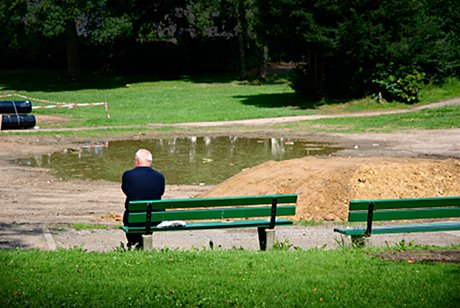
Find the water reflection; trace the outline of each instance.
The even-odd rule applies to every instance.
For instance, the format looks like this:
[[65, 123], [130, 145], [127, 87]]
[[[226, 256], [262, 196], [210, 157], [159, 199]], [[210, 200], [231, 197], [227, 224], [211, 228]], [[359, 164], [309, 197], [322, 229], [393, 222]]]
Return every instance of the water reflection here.
[[102, 179], [119, 182], [123, 171], [132, 168], [132, 159], [136, 149], [143, 148], [151, 150], [154, 156], [154, 167], [165, 174], [168, 184], [214, 184], [219, 183], [246, 168], [251, 167], [269, 160], [282, 160], [312, 155], [325, 155], [335, 152], [341, 149], [326, 143], [313, 143], [305, 140], [278, 138], [261, 139], [257, 138], [221, 137], [199, 137], [194, 136], [183, 138], [170, 138], [142, 140], [117, 141], [93, 143], [84, 143], [77, 149], [69, 149], [50, 155], [39, 156], [28, 159], [17, 160], [16, 164], [35, 166], [55, 169], [59, 177], [66, 178], [77, 178]]

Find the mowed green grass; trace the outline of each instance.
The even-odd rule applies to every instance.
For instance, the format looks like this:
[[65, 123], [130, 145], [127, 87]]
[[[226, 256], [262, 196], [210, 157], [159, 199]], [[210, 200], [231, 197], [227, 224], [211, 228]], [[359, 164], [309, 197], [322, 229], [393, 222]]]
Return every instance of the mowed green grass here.
[[[33, 113], [42, 114], [57, 114], [71, 117], [74, 120], [64, 126], [134, 125], [140, 125], [150, 123], [169, 123], [207, 121], [218, 121], [311, 114], [314, 110], [304, 108], [308, 103], [296, 95], [286, 82], [261, 85], [256, 85], [223, 78], [198, 79], [182, 76], [171, 80], [145, 76], [110, 77], [106, 76], [91, 76], [79, 81], [68, 81], [59, 79], [55, 72], [45, 71], [40, 77], [38, 72], [0, 72], [0, 91], [7, 93], [17, 93], [35, 98], [59, 102], [85, 103], [94, 102], [108, 102], [111, 119], [105, 119], [104, 106], [88, 107], [78, 107], [71, 109], [36, 109]], [[45, 105], [39, 102], [33, 102], [34, 106]]]
[[33, 307], [48, 306], [99, 307], [141, 306], [160, 307], [302, 307], [313, 306], [386, 307], [457, 307], [460, 302], [460, 265], [451, 263], [412, 263], [405, 261], [386, 261], [374, 256], [367, 250], [343, 249], [325, 251], [316, 249], [304, 251], [287, 251], [279, 250], [264, 252], [237, 250], [215, 251], [172, 251], [89, 253], [78, 250], [61, 250], [52, 252], [31, 250], [0, 250], [0, 268], [3, 276], [0, 282], [0, 304], [4, 307], [28, 306]]
[[281, 129], [290, 129], [296, 131], [309, 131], [332, 132], [348, 133], [377, 132], [395, 132], [403, 130], [422, 129], [437, 129], [460, 128], [460, 105], [437, 108], [421, 110], [408, 113], [375, 116], [355, 117], [343, 117], [305, 121], [280, 125], [276, 126]]
[[[51, 109], [37, 109], [32, 113], [64, 116], [70, 119], [57, 127], [97, 127], [117, 126], [119, 130], [102, 132], [115, 135], [125, 133], [133, 129], [153, 129], [144, 124], [166, 124], [186, 122], [221, 121], [315, 114], [334, 114], [397, 109], [409, 110], [415, 106], [398, 103], [379, 102], [370, 97], [356, 100], [324, 100], [317, 102], [308, 102], [293, 91], [286, 80], [280, 79], [270, 84], [257, 84], [246, 82], [241, 82], [226, 76], [197, 77], [189, 76], [125, 76], [89, 75], [77, 81], [63, 79], [57, 71], [0, 71], [0, 94], [16, 93], [35, 98], [59, 102], [85, 103], [94, 102], [108, 102], [110, 119], [106, 118], [104, 106]], [[460, 128], [460, 108], [456, 105], [437, 109], [414, 111], [408, 113], [378, 116], [326, 119], [270, 126], [275, 129], [288, 129], [299, 132], [388, 132], [412, 129]], [[449, 79], [444, 86], [428, 86], [421, 92], [420, 101], [416, 106], [460, 96], [460, 81], [456, 79]], [[38, 127], [56, 127], [56, 125], [37, 122]], [[92, 136], [93, 132], [78, 132], [80, 136]], [[37, 101], [33, 101], [34, 106], [46, 105]], [[169, 127], [158, 128], [167, 132]], [[236, 125], [227, 129], [239, 129]], [[21, 99], [12, 97], [0, 99]]]

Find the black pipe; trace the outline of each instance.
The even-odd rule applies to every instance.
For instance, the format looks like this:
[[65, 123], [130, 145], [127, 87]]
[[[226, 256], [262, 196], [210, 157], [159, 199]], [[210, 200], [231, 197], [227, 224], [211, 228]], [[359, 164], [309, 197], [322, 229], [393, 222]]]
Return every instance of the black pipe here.
[[1, 130], [12, 129], [18, 129], [33, 128], [36, 124], [35, 116], [31, 115], [2, 115], [2, 117]]
[[32, 110], [32, 104], [30, 101], [24, 100], [26, 101], [0, 101], [0, 114], [21, 114], [30, 113]]

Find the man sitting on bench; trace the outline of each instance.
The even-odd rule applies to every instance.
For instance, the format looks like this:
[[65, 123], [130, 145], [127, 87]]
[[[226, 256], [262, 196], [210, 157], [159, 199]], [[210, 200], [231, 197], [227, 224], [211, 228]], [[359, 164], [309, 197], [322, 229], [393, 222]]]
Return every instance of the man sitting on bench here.
[[[160, 200], [165, 190], [165, 179], [163, 175], [151, 167], [153, 159], [151, 152], [145, 149], [139, 149], [136, 153], [134, 159], [134, 164], [135, 168], [124, 172], [122, 178], [122, 190], [126, 196], [125, 206], [125, 210], [123, 218], [124, 225], [128, 225], [128, 209], [129, 201], [142, 200]], [[126, 233], [128, 249], [133, 247], [142, 248], [142, 234], [132, 234]], [[151, 225], [156, 225], [161, 222], [157, 222]]]

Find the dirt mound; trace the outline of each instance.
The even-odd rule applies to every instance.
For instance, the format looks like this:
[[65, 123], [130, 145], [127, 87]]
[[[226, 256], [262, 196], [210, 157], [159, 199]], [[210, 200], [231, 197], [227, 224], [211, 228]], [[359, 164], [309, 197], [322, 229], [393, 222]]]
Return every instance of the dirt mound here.
[[278, 162], [270, 161], [244, 171], [218, 185], [213, 189], [200, 197], [243, 195], [252, 195], [297, 193], [299, 197], [297, 205], [296, 220], [312, 220], [341, 221], [346, 220], [348, 202], [353, 199], [394, 198], [410, 198], [460, 195], [460, 160], [451, 159], [443, 160], [396, 158], [351, 158], [335, 157], [323, 158], [306, 157], [302, 158]]

